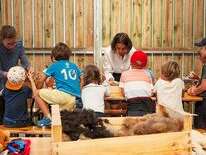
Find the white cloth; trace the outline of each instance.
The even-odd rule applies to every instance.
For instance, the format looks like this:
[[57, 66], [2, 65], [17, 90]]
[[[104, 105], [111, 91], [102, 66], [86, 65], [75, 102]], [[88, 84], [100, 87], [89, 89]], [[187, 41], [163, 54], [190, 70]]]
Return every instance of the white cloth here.
[[167, 81], [160, 79], [157, 81], [154, 87], [157, 93], [157, 99], [159, 104], [162, 104], [167, 106], [175, 110], [179, 110], [183, 111], [182, 98], [182, 92], [184, 88], [184, 82], [179, 78], [177, 78], [171, 81]]
[[104, 98], [105, 96], [109, 96], [109, 87], [105, 87], [105, 86], [92, 83], [91, 83], [87, 85], [82, 88], [82, 98], [83, 108], [86, 109], [90, 109], [95, 111], [96, 112], [100, 112], [104, 113]]
[[125, 97], [128, 99], [138, 97], [151, 97], [153, 86], [152, 84], [145, 81], [133, 81], [125, 83], [123, 88], [125, 93]]
[[133, 46], [128, 55], [127, 53], [123, 58], [117, 54], [113, 51], [112, 50], [110, 45], [109, 47], [108, 47], [104, 49], [103, 48], [104, 54], [104, 59], [103, 66], [104, 72], [106, 79], [106, 80], [113, 79], [115, 78], [112, 75], [112, 73], [122, 73], [122, 71], [128, 70], [130, 67], [130, 58], [133, 53], [134, 53], [135, 49]]

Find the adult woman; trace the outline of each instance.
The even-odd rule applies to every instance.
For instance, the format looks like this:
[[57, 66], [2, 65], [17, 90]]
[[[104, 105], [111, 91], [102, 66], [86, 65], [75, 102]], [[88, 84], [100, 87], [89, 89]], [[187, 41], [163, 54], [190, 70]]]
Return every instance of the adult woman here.
[[[3, 25], [0, 32], [0, 93], [4, 87], [5, 83], [7, 79], [7, 73], [10, 68], [14, 66], [18, 65], [19, 59], [22, 66], [23, 67], [27, 70], [31, 69], [30, 68], [30, 65], [28, 60], [25, 54], [23, 45], [21, 41], [17, 41], [17, 36], [16, 31], [14, 27], [9, 25]], [[4, 107], [4, 103], [2, 98], [0, 95], [0, 124], [3, 116]]]
[[111, 43], [111, 46], [107, 47], [104, 51], [104, 65], [103, 63], [104, 73], [107, 81], [119, 81], [122, 71], [128, 70], [130, 67], [130, 58], [133, 53], [135, 50], [132, 46], [132, 42], [129, 37], [126, 33], [117, 33], [114, 37]]

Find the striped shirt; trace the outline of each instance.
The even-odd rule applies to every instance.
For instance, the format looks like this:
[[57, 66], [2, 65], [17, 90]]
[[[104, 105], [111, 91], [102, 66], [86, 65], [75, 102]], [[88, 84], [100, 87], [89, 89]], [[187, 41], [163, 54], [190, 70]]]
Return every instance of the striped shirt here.
[[119, 86], [124, 89], [125, 97], [128, 99], [136, 97], [147, 97], [151, 96], [153, 87], [152, 81], [152, 77], [150, 72], [146, 69], [130, 69], [130, 70], [123, 72], [120, 79], [120, 84]]

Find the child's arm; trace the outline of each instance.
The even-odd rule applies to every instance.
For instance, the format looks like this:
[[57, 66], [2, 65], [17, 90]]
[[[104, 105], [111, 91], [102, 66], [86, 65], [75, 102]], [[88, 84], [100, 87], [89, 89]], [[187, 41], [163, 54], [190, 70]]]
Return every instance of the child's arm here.
[[33, 76], [31, 72], [27, 72], [29, 73], [27, 75], [29, 80], [30, 80], [33, 94], [33, 96], [36, 96], [37, 94], [37, 89], [34, 81]]

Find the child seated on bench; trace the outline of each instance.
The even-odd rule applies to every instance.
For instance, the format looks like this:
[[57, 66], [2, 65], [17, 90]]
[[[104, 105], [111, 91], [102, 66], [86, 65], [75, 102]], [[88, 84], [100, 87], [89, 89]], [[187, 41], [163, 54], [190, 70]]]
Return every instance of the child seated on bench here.
[[120, 81], [119, 87], [121, 87], [122, 91], [125, 96], [127, 100], [128, 106], [128, 116], [141, 116], [150, 113], [154, 112], [153, 103], [151, 99], [151, 98], [153, 86], [153, 79], [154, 79], [150, 71], [146, 68], [147, 62], [147, 55], [142, 51], [137, 51], [132, 54], [130, 61], [131, 63], [131, 69], [127, 71], [124, 71], [121, 76]]
[[53, 63], [44, 70], [44, 74], [42, 78], [42, 83], [49, 77], [53, 77], [55, 81], [56, 87], [55, 89], [47, 88], [37, 90], [31, 73], [28, 76], [31, 82], [33, 93], [34, 98], [39, 107], [42, 111], [44, 115], [44, 118], [38, 121], [37, 122], [37, 126], [42, 127], [51, 125], [51, 116], [49, 111], [48, 104], [59, 104], [60, 106], [60, 110], [61, 110], [65, 109], [69, 111], [73, 111], [75, 108], [75, 101], [76, 99], [81, 97], [80, 94], [80, 90], [81, 72], [77, 65], [69, 61], [69, 59], [72, 53], [71, 52], [70, 48], [65, 44], [60, 42], [56, 45], [52, 51], [51, 56]]
[[23, 127], [31, 125], [31, 120], [28, 113], [27, 100], [29, 98], [31, 98], [32, 94], [32, 92], [30, 88], [26, 86], [23, 86], [24, 82], [26, 78], [26, 72], [24, 68], [19, 66], [15, 66], [15, 67], [10, 68], [7, 75], [7, 80], [6, 85], [2, 93], [3, 97], [5, 101], [5, 111], [3, 119], [3, 124], [7, 127]]
[[104, 97], [109, 95], [109, 88], [105, 86], [101, 85], [101, 80], [102, 82], [101, 75], [101, 74], [97, 66], [93, 65], [87, 65], [84, 70], [83, 81], [82, 96], [83, 108], [86, 109], [90, 109], [94, 111], [98, 118], [99, 117], [103, 117], [104, 115], [104, 111], [105, 107], [104, 102]]

